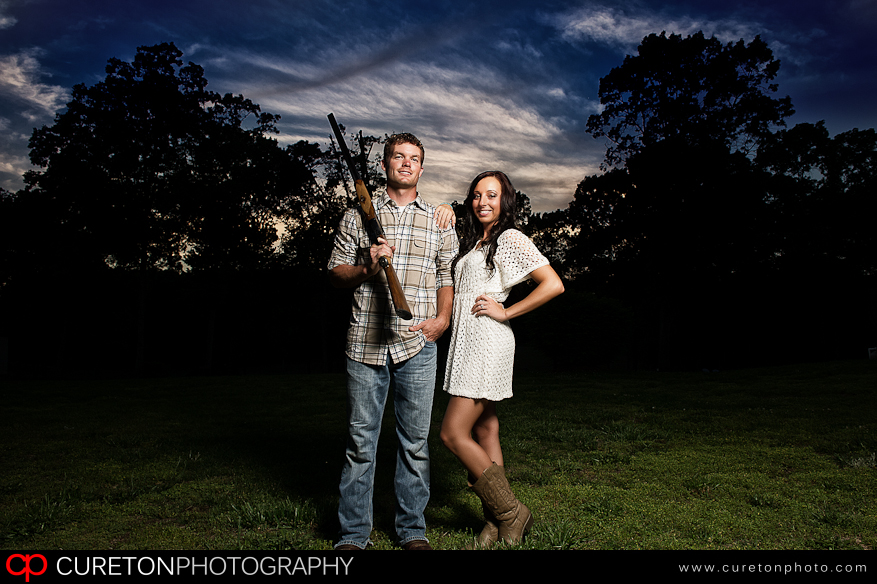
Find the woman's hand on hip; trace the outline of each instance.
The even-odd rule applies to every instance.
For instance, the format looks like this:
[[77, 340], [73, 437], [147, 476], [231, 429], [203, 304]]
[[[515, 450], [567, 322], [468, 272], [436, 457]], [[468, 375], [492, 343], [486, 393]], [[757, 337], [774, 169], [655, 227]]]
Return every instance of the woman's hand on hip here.
[[491, 297], [485, 294], [478, 296], [470, 312], [477, 317], [486, 316], [500, 322], [504, 322], [508, 320], [505, 308], [499, 303]]

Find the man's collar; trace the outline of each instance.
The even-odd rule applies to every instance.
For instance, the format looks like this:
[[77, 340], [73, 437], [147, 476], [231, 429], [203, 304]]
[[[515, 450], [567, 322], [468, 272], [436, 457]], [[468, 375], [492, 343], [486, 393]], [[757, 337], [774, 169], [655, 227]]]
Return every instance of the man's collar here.
[[[389, 196], [386, 192], [386, 190], [383, 190], [373, 197], [373, 204], [376, 209], [382, 208], [383, 206], [391, 204], [398, 207], [398, 206]], [[413, 203], [422, 209], [426, 209], [427, 205], [418, 192], [416, 197]]]

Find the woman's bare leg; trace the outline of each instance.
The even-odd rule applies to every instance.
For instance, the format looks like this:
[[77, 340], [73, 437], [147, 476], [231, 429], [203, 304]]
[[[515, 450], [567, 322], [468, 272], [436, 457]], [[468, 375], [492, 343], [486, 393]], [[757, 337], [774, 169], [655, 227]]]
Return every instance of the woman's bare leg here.
[[[443, 421], [440, 436], [443, 443], [462, 463], [471, 475], [477, 478], [494, 462], [484, 447], [473, 439], [472, 434], [475, 427], [491, 402], [484, 400], [475, 400], [452, 395]], [[495, 451], [495, 447], [488, 437], [488, 447]], [[498, 432], [496, 443], [498, 447]], [[493, 417], [496, 417], [494, 408]]]
[[496, 410], [496, 402], [487, 401], [482, 414], [476, 422], [472, 432], [473, 439], [483, 448], [493, 462], [500, 466], [504, 466], [502, 451], [499, 438], [499, 422]]

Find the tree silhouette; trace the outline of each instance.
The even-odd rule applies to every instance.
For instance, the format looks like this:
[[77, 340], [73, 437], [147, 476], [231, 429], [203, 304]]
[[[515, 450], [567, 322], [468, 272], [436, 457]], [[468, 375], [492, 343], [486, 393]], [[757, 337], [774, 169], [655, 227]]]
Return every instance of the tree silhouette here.
[[[637, 51], [600, 81], [601, 113], [590, 116], [587, 127], [595, 136], [608, 138], [604, 174], [585, 177], [567, 211], [567, 267], [593, 289], [623, 298], [636, 308], [644, 349], [665, 365], [690, 359], [715, 362], [719, 354], [778, 354], [791, 346], [805, 354], [836, 352], [843, 342], [830, 339], [864, 339], [864, 329], [841, 309], [866, 297], [873, 286], [875, 239], [867, 217], [874, 216], [877, 142], [873, 130], [845, 132], [831, 139], [822, 122], [782, 129], [793, 108], [789, 98], [774, 99], [779, 64], [761, 38], [724, 45], [699, 33], [688, 37], [649, 35]], [[776, 340], [764, 345], [745, 335], [760, 327]], [[818, 327], [801, 318], [804, 312]]]
[[258, 266], [269, 259], [278, 240], [277, 218], [293, 206], [288, 199], [303, 196], [313, 182], [307, 162], [296, 159], [293, 151], [282, 151], [271, 137], [278, 119], [244, 97], [208, 91], [202, 68], [194, 63], [183, 66], [180, 52], [172, 43], [139, 48], [132, 64], [111, 58], [105, 80], [90, 87], [76, 85], [66, 112], [58, 115], [54, 125], [36, 130], [31, 140], [31, 161], [45, 169], [26, 174], [27, 196], [40, 197], [54, 224], [64, 225], [79, 257], [98, 258], [113, 267], [142, 270], [165, 269], [180, 271], [187, 265], [196, 269], [239, 269]]
[[609, 137], [605, 162], [612, 170], [601, 176], [588, 177], [579, 185], [569, 211], [569, 221], [579, 232], [573, 259], [577, 273], [588, 273], [603, 281], [619, 277], [619, 270], [640, 276], [660, 288], [694, 279], [717, 281], [757, 260], [757, 252], [767, 253], [754, 222], [761, 214], [764, 198], [758, 172], [749, 155], [753, 148], [771, 138], [773, 128], [784, 124], [784, 118], [793, 113], [790, 98], [776, 99], [769, 96], [778, 89], [772, 82], [780, 66], [762, 39], [725, 44], [699, 33], [686, 37], [662, 34], [644, 37], [636, 56], [629, 56], [600, 81], [601, 113], [590, 116], [587, 127], [597, 137]]
[[200, 279], [208, 321], [207, 360], [209, 364], [217, 309], [224, 301], [227, 290], [238, 285], [233, 273], [268, 268], [276, 262], [283, 221], [311, 203], [315, 191], [314, 161], [322, 155], [317, 145], [280, 148], [273, 136], [278, 118], [242, 96], [209, 91], [202, 67], [194, 64], [183, 65], [182, 52], [170, 43], [138, 48], [132, 63], [110, 58], [104, 80], [92, 86], [76, 85], [66, 111], [57, 115], [54, 124], [35, 130], [30, 142], [32, 162], [41, 168], [25, 175], [26, 189], [15, 197], [16, 211], [35, 211], [48, 235], [32, 247], [44, 262], [83, 274], [88, 270], [138, 273], [135, 296], [137, 370], [144, 368], [148, 301], [156, 276], [191, 271], [210, 275]]
[[606, 152], [606, 163], [609, 167], [622, 165], [631, 156], [666, 139], [680, 138], [691, 144], [718, 143], [733, 149], [748, 152], [793, 112], [790, 98], [775, 99], [769, 96], [778, 90], [774, 82], [780, 65], [764, 41], [758, 36], [747, 45], [743, 40], [725, 45], [713, 37], [708, 39], [700, 32], [683, 39], [680, 35], [652, 34], [643, 39], [636, 56], [627, 56], [621, 65], [600, 80], [599, 94], [602, 111], [589, 117], [588, 130], [596, 137], [607, 137], [611, 143]]
[[[683, 139], [669, 138], [660, 148], [644, 149], [629, 159], [626, 168], [587, 178], [580, 183], [569, 209], [569, 221], [579, 229], [573, 260], [578, 273], [589, 273], [604, 283], [620, 277], [629, 285], [631, 277], [640, 279], [639, 286], [676, 287], [691, 281], [718, 282], [762, 259], [770, 253], [761, 239], [767, 226], [761, 224], [765, 209], [760, 174], [748, 158], [718, 145], [712, 148], [690, 146]], [[685, 160], [687, 166], [672, 173], [666, 170], [677, 165], [679, 160]]]
[[207, 119], [206, 106], [214, 98], [205, 88], [202, 69], [192, 64], [181, 69], [180, 52], [171, 45], [140, 48], [132, 65], [113, 58], [108, 63], [106, 80], [91, 87], [76, 85], [66, 111], [58, 115], [53, 126], [35, 130], [30, 142], [32, 163], [46, 170], [28, 172], [25, 177], [28, 196], [41, 198], [52, 224], [66, 226], [67, 246], [75, 246], [78, 258], [99, 258], [113, 266], [144, 270], [156, 268], [181, 269], [186, 243], [186, 221], [178, 198], [188, 185], [187, 168], [198, 139], [197, 128]]
[[767, 200], [774, 225], [773, 237], [774, 259], [777, 268], [811, 270], [814, 262], [844, 265], [851, 272], [867, 276], [877, 275], [877, 244], [871, 219], [877, 210], [877, 132], [873, 129], [843, 132], [832, 138], [823, 121], [815, 124], [800, 124], [771, 136], [759, 150], [756, 162], [768, 172]]
[[608, 138], [603, 174], [588, 177], [580, 183], [567, 213], [572, 235], [568, 261], [574, 273], [581, 274], [594, 289], [624, 298], [638, 307], [640, 323], [655, 323], [642, 334], [658, 343], [646, 349], [666, 364], [681, 348], [677, 342], [693, 313], [713, 314], [722, 290], [772, 255], [765, 234], [769, 228], [762, 171], [752, 161], [752, 154], [792, 112], [791, 99], [770, 97], [778, 88], [772, 83], [780, 66], [762, 39], [725, 44], [699, 33], [686, 37], [662, 34], [645, 37], [636, 56], [628, 56], [620, 67], [615, 68], [600, 82], [601, 113], [590, 116], [587, 126], [594, 136]]

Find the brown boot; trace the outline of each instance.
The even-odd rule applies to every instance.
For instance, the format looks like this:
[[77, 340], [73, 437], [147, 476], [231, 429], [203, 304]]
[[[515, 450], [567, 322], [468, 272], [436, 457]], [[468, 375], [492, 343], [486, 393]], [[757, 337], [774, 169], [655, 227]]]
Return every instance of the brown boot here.
[[[487, 549], [493, 545], [498, 539], [498, 525], [492, 513], [482, 501], [482, 509], [485, 520], [485, 524], [482, 530], [472, 543], [462, 549], [468, 550]], [[468, 473], [467, 480], [467, 485], [470, 489], [474, 487], [476, 479], [471, 473]]]
[[498, 540], [514, 544], [520, 543], [525, 535], [530, 531], [534, 521], [531, 512], [525, 505], [516, 499], [510, 488], [503, 469], [494, 463], [491, 467], [486, 470], [472, 488], [496, 520], [498, 528]]
[[482, 507], [486, 523], [479, 535], [473, 542], [464, 548], [467, 550], [488, 549], [498, 541], [498, 525], [490, 510], [482, 502]]

